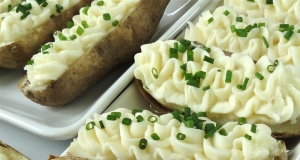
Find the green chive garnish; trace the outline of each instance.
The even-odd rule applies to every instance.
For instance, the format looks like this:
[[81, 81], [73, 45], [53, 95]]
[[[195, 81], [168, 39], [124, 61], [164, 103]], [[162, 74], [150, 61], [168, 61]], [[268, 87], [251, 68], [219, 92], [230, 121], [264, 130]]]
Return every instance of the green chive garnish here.
[[131, 125], [132, 120], [129, 118], [125, 118], [122, 120], [122, 124], [127, 125], [127, 126]]
[[134, 115], [137, 113], [140, 113], [144, 110], [140, 109], [133, 109], [132, 112], [133, 116]]
[[232, 33], [236, 32], [236, 27], [233, 25], [231, 25], [230, 28]]
[[89, 26], [87, 22], [86, 21], [82, 21], [81, 23], [84, 28], [89, 28]]
[[223, 128], [219, 130], [219, 134], [225, 136], [227, 136], [227, 133], [225, 129]]
[[174, 48], [170, 48], [169, 51], [170, 55], [169, 53], [169, 58], [174, 58], [178, 59], [178, 50]]
[[236, 29], [236, 32], [237, 36], [242, 37], [247, 37], [248, 33], [246, 29]]
[[113, 121], [117, 119], [114, 115], [107, 115], [107, 120], [112, 120]]
[[227, 70], [226, 73], [225, 82], [227, 83], [231, 83], [232, 75], [232, 71], [231, 70]]
[[67, 21], [67, 28], [72, 28], [74, 25], [74, 23], [69, 21], [68, 23]]
[[104, 129], [105, 127], [102, 120], [100, 120], [99, 123], [101, 129]]
[[121, 116], [121, 112], [111, 112], [111, 115], [117, 117], [115, 118], [120, 118]]
[[70, 38], [72, 40], [76, 39], [78, 37], [75, 35], [71, 35]]
[[111, 20], [111, 17], [109, 13], [105, 13], [104, 15], [103, 13], [103, 19], [106, 20]]
[[273, 0], [266, 0], [266, 4], [273, 4]]
[[159, 76], [157, 69], [153, 67], [151, 70], [152, 74], [155, 79], [157, 79]]
[[256, 133], [257, 126], [254, 124], [252, 124], [251, 127], [251, 131], [252, 133]]
[[34, 60], [29, 60], [28, 62], [27, 60], [27, 65], [32, 65], [34, 62]]
[[112, 26], [116, 26], [120, 23], [118, 22], [120, 21], [116, 20], [112, 22]]
[[248, 82], [249, 80], [249, 78], [247, 76], [244, 80], [242, 87], [242, 90], [245, 90]]
[[269, 45], [265, 37], [263, 35], [262, 37], [263, 43], [265, 44], [266, 48], [269, 48]]
[[187, 61], [194, 61], [194, 52], [192, 50], [188, 50], [187, 53]]
[[265, 77], [258, 72], [256, 72], [255, 75], [258, 79], [263, 80], [264, 78]]
[[[214, 128], [207, 132], [206, 133], [204, 136], [205, 139], [207, 139], [213, 135], [220, 127], [220, 124], [216, 123], [216, 126]], [[206, 126], [205, 125], [205, 127], [206, 127]]]
[[156, 133], [152, 133], [154, 134], [151, 134], [152, 139], [155, 140], [160, 140], [160, 138]]
[[227, 16], [228, 15], [231, 13], [227, 10], [222, 13]]
[[184, 140], [186, 137], [186, 135], [182, 133], [178, 133], [176, 136], [177, 139], [180, 140]]
[[140, 139], [139, 143], [139, 147], [142, 151], [143, 150], [146, 148], [147, 144], [147, 140], [145, 138], [141, 138], [143, 139]]
[[89, 11], [90, 6], [85, 6], [83, 10], [83, 13], [87, 15], [88, 9]]
[[250, 135], [246, 134], [245, 133], [244, 137], [249, 140], [253, 139], [252, 138]]
[[273, 64], [276, 68], [277, 67], [279, 62], [277, 59], [276, 59]]
[[236, 21], [239, 22], [243, 22], [243, 18], [241, 17], [236, 17]]
[[81, 27], [79, 25], [76, 31], [76, 33], [80, 36], [84, 33], [84, 29]]
[[208, 22], [209, 24], [214, 21], [214, 18], [212, 17], [208, 19]]
[[95, 123], [96, 122], [92, 121], [86, 124], [86, 130], [90, 130], [94, 129]]
[[104, 5], [104, 1], [100, 0], [102, 1], [97, 2], [97, 5], [100, 6]]
[[137, 122], [141, 122], [145, 119], [140, 115], [138, 115], [136, 118]]
[[214, 63], [214, 59], [205, 55], [203, 60], [209, 63], [213, 64]]
[[205, 91], [209, 89], [210, 89], [210, 85], [206, 85], [208, 86], [203, 87], [203, 91]]
[[289, 40], [294, 33], [294, 31], [290, 29], [288, 29], [284, 35], [284, 38], [287, 40]]
[[158, 118], [155, 116], [149, 116], [148, 119], [149, 122], [154, 123], [158, 121]]
[[60, 40], [62, 41], [66, 41], [68, 39], [61, 33], [58, 34]]
[[247, 121], [245, 117], [240, 117], [242, 118], [239, 118], [237, 125], [242, 125], [247, 123]]
[[197, 116], [198, 114], [198, 117], [207, 117], [206, 112], [198, 112]]
[[270, 73], [273, 73], [275, 69], [275, 66], [273, 65], [269, 65], [268, 64], [267, 69]]

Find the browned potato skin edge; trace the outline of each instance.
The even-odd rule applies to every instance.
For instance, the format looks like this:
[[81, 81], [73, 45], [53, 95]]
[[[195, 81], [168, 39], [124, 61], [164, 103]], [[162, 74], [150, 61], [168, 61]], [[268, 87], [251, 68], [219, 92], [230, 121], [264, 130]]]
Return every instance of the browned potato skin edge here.
[[73, 16], [79, 13], [79, 9], [92, 2], [94, 0], [80, 0], [79, 2], [70, 8], [64, 11], [60, 14], [53, 18], [48, 20], [40, 25], [30, 30], [23, 36], [11, 44], [1, 47], [0, 48], [0, 67], [12, 69], [23, 69], [24, 67], [34, 54], [36, 54], [38, 49], [44, 44], [54, 40], [53, 36], [52, 36], [55, 30], [62, 30], [66, 25], [68, 21], [71, 21]]
[[14, 153], [12, 154], [19, 156], [17, 157], [22, 158], [22, 160], [30, 160], [30, 159], [14, 148], [9, 145], [4, 143], [1, 141], [0, 142], [0, 146], [1, 146], [9, 150], [9, 152]]
[[[53, 82], [43, 91], [24, 91], [23, 88], [28, 85], [27, 77], [26, 75], [19, 81], [19, 87], [26, 97], [39, 104], [46, 106], [61, 106], [70, 102], [83, 93], [111, 70], [118, 65], [129, 61], [133, 59], [134, 55], [140, 51], [140, 46], [149, 42], [152, 37], [169, 2], [169, 0], [141, 0], [137, 7], [126, 19], [94, 46], [90, 52], [85, 54], [75, 63], [74, 63], [64, 75], [57, 80]], [[25, 80], [27, 83], [23, 84]]]

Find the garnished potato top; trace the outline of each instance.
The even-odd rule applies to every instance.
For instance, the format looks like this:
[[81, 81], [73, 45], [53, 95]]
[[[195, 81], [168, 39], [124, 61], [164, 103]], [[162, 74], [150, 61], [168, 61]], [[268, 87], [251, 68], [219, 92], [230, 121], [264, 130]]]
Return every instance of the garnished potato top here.
[[135, 59], [136, 68], [134, 72], [134, 76], [143, 82], [145, 90], [151, 94], [158, 101], [170, 108], [181, 108], [187, 106], [196, 112], [202, 111], [207, 112], [210, 118], [223, 123], [227, 121], [235, 120], [239, 117], [246, 117], [252, 123], [279, 124], [289, 120], [295, 123], [300, 116], [300, 79], [299, 68], [292, 65], [283, 65], [279, 60], [270, 61], [267, 56], [263, 56], [255, 63], [248, 55], [235, 53], [230, 56], [226, 56], [223, 51], [216, 47], [196, 47], [191, 43], [187, 45], [186, 40], [178, 41], [170, 40], [168, 41], [158, 41], [152, 44], [143, 45], [141, 53], [136, 54]]
[[0, 13], [6, 12], [13, 8], [14, 7], [18, 4], [22, 2], [24, 0], [1, 0], [0, 5]]
[[28, 30], [33, 29], [31, 28], [38, 26], [50, 18], [48, 17], [53, 17], [61, 13], [62, 11], [67, 9], [80, 1], [78, 0], [56, 0], [46, 1], [26, 0], [12, 8], [9, 12], [5, 12], [0, 14], [0, 47], [7, 45], [13, 42], [18, 38], [26, 34]]
[[27, 71], [27, 76], [30, 83], [29, 88], [34, 89], [45, 89], [49, 83], [56, 80], [77, 60], [85, 53], [90, 51], [92, 47], [127, 17], [137, 6], [140, 0], [113, 0], [115, 1], [107, 0], [96, 0], [91, 3], [91, 6], [86, 6], [80, 10], [80, 14], [73, 17], [73, 22], [69, 22], [68, 27], [60, 31], [54, 33], [55, 42], [50, 42], [42, 46], [40, 52], [33, 56], [32, 58], [25, 67]]
[[299, 25], [300, 23], [300, 13], [299, 15], [300, 7], [300, 1], [296, 0], [288, 0], [290, 1], [284, 0], [224, 0], [224, 5], [227, 6], [232, 6], [237, 13], [240, 14], [255, 18], [262, 18], [262, 17], [274, 20], [275, 21], [281, 23], [293, 25]]
[[186, 29], [185, 38], [192, 41], [197, 41], [209, 47], [216, 46], [224, 50], [232, 52], [239, 52], [243, 54], [248, 54], [252, 59], [257, 60], [264, 55], [267, 55], [271, 61], [278, 60], [284, 64], [288, 64], [300, 66], [300, 54], [298, 54], [300, 47], [300, 25], [285, 24], [266, 18], [255, 18], [237, 14], [233, 8], [229, 6], [222, 6], [213, 11], [205, 11], [194, 24], [189, 22], [189, 29]]
[[183, 113], [176, 110], [174, 112], [159, 116], [155, 115], [149, 111], [131, 110], [121, 108], [101, 115], [95, 114], [93, 119], [87, 121], [86, 126], [82, 126], [79, 131], [78, 136], [71, 144], [67, 152], [69, 155], [89, 158], [94, 159], [121, 159], [125, 160], [130, 159], [220, 159], [271, 159], [283, 152], [287, 152], [281, 146], [280, 142], [272, 137], [270, 128], [263, 124], [249, 124], [245, 118], [240, 118], [239, 122], [229, 122], [222, 126], [211, 121], [205, 117], [205, 113], [192, 113], [187, 107]]

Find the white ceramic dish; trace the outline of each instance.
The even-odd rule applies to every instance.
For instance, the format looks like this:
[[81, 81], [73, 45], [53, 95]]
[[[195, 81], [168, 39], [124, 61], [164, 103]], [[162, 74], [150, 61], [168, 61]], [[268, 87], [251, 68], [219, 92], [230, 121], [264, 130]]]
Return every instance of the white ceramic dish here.
[[[127, 70], [133, 63], [130, 63], [116, 69], [100, 81], [82, 96], [70, 104], [63, 107], [56, 108], [41, 106], [29, 100], [21, 93], [17, 87], [18, 80], [26, 73], [23, 71], [18, 70], [0, 69], [0, 120], [2, 120], [33, 133], [47, 138], [60, 140], [75, 137], [80, 126], [84, 124], [86, 119], [96, 112], [99, 113], [103, 112], [109, 105], [131, 81], [133, 77], [131, 69]], [[196, 0], [172, 0], [167, 8], [155, 35], [152, 40], [153, 41], [158, 39], [166, 31], [187, 11], [192, 7], [196, 5], [204, 6], [209, 3], [209, 1], [203, 0], [200, 1]]]
[[[131, 81], [128, 86], [122, 92], [109, 106], [104, 112], [112, 111], [118, 108], [123, 107], [130, 109], [135, 109], [135, 108], [152, 110], [149, 106], [149, 104], [142, 95], [141, 95], [133, 81]], [[182, 37], [184, 30], [187, 26], [186, 22], [192, 20], [193, 20], [199, 15], [201, 11], [211, 9], [213, 9], [222, 4], [222, 1], [218, 0], [213, 0], [207, 5], [206, 4], [201, 5], [202, 3], [200, 2], [192, 7], [191, 7], [189, 11], [184, 15], [166, 32], [159, 38], [162, 39], [169, 39], [178, 37]], [[288, 150], [289, 148], [288, 159], [291, 160], [300, 160], [300, 137], [296, 137], [298, 138], [291, 138], [287, 140], [285, 140]], [[134, 76], [133, 75], [134, 70], [135, 66], [133, 65], [127, 70], [126, 75], [132, 80]], [[67, 149], [60, 155], [62, 156], [66, 156], [67, 154], [67, 150], [69, 149]]]

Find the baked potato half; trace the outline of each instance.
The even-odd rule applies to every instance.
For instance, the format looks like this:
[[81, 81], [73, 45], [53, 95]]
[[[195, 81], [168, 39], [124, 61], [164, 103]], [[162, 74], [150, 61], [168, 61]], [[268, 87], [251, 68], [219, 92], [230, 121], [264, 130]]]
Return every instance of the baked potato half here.
[[[114, 12], [119, 12], [120, 8], [111, 8], [99, 7], [95, 0], [90, 7], [89, 12], [84, 13], [84, 7], [78, 16], [73, 18], [75, 24], [72, 28], [63, 30], [60, 35], [69, 33], [70, 37], [78, 35], [76, 40], [62, 41], [58, 39], [52, 43], [53, 47], [49, 49], [49, 53], [39, 56], [52, 56], [55, 58], [63, 52], [69, 55], [78, 51], [83, 54], [73, 59], [73, 63], [67, 60], [68, 65], [63, 65], [64, 72], [54, 80], [52, 74], [46, 83], [40, 84], [39, 76], [29, 74], [39, 72], [38, 70], [44, 66], [37, 64], [39, 59], [34, 56], [31, 61], [35, 63], [27, 66], [27, 74], [19, 81], [19, 87], [26, 97], [39, 104], [47, 106], [59, 106], [67, 104], [83, 93], [111, 70], [118, 65], [132, 60], [134, 55], [140, 51], [140, 46], [149, 42], [152, 37], [170, 0], [160, 0], [116, 1], [114, 2], [106, 0], [103, 5], [111, 3], [119, 3], [111, 6], [122, 7], [123, 5], [134, 6], [134, 8], [130, 7], [126, 10], [129, 14], [115, 24], [117, 17], [114, 16]], [[89, 20], [78, 20], [81, 16], [87, 18], [93, 14], [96, 21], [100, 21], [99, 25], [104, 25], [104, 28], [113, 27], [107, 31], [99, 31], [101, 35], [95, 37], [97, 39], [83, 38], [91, 35], [87, 33], [89, 28], [97, 30], [99, 27], [92, 27], [91, 24], [97, 23]], [[40, 75], [43, 77], [52, 71], [56, 74], [62, 70], [61, 67], [54, 71], [53, 70], [57, 65], [48, 69]], [[83, 23], [89, 23], [90, 27], [86, 27], [82, 36], [77, 32]], [[68, 43], [66, 46], [67, 49], [62, 51], [61, 44]], [[60, 53], [55, 54], [51, 54], [56, 48]], [[111, 16], [111, 20], [102, 20]], [[70, 32], [76, 30], [74, 34]], [[91, 40], [86, 43], [86, 39]], [[138, 4], [132, 5], [133, 2]], [[67, 51], [73, 49], [75, 51]], [[99, 9], [101, 11], [94, 11]]]
[[[186, 107], [190, 107], [195, 112], [206, 112], [211, 119], [220, 123], [225, 123], [229, 121], [235, 121], [240, 117], [244, 117], [251, 123], [263, 123], [269, 126], [272, 130], [273, 136], [279, 138], [286, 138], [300, 135], [300, 109], [299, 111], [300, 102], [297, 97], [300, 94], [299, 77], [296, 66], [286, 66], [277, 61], [272, 62], [266, 57], [262, 58], [257, 61], [253, 61], [249, 56], [222, 51], [220, 48], [214, 47], [210, 48], [182, 39], [178, 40], [158, 41], [151, 44], [142, 45], [142, 52], [135, 55], [135, 67], [134, 75], [136, 79], [136, 83], [143, 96], [150, 102], [152, 108], [158, 113], [165, 113], [177, 109], [181, 110]], [[271, 66], [274, 70], [270, 71]]]
[[28, 158], [17, 150], [9, 145], [4, 143], [0, 141], [0, 159], [4, 159], [15, 160], [29, 160], [29, 158]]
[[[1, 19], [0, 22], [2, 32], [1, 36], [6, 37], [11, 37], [14, 35], [12, 39], [5, 39], [1, 38], [0, 47], [0, 67], [14, 69], [23, 69], [27, 62], [37, 51], [42, 45], [50, 41], [54, 41], [52, 36], [55, 30], [60, 30], [67, 26], [65, 25], [71, 20], [74, 15], [78, 14], [80, 8], [84, 7], [92, 2], [92, 0], [73, 0], [68, 2], [66, 0], [65, 2], [61, 1], [55, 5], [42, 7], [43, 4], [36, 4], [39, 2], [31, 1], [24, 1], [21, 3], [23, 7], [24, 6], [31, 4], [32, 9], [29, 8], [28, 12], [29, 14], [26, 18], [22, 19], [21, 18], [24, 14], [17, 12], [18, 6], [14, 7], [10, 12], [0, 14]], [[64, 5], [70, 7], [66, 9], [62, 8], [64, 3], [70, 3], [70, 5]], [[31, 17], [30, 12], [36, 13]], [[12, 20], [14, 25], [15, 26], [11, 26]], [[52, 7], [57, 7], [61, 9], [56, 10], [57, 8]], [[54, 3], [57, 1], [53, 1], [50, 3]], [[35, 25], [27, 25], [30, 23]], [[6, 27], [10, 30], [5, 30]], [[20, 17], [20, 19], [13, 17]], [[10, 32], [17, 32], [15, 33], [8, 33]]]

